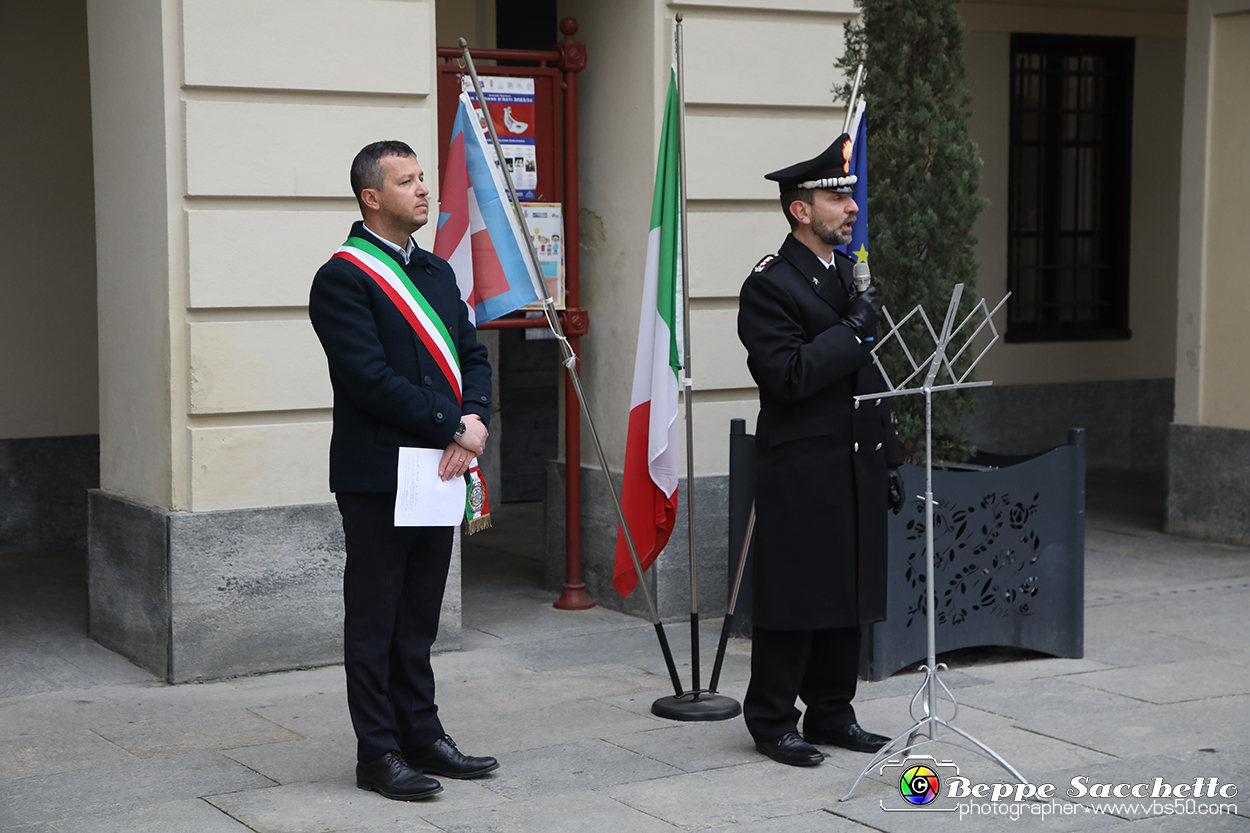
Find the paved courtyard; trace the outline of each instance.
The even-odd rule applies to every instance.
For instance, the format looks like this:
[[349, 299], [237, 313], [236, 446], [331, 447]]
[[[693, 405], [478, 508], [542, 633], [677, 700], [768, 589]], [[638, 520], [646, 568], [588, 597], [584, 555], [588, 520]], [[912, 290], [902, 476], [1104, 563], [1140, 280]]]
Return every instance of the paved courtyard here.
[[[983, 814], [964, 819], [944, 797], [922, 812], [885, 812], [901, 802], [896, 779], [873, 776], [840, 803], [869, 756], [831, 748], [823, 766], [791, 769], [757, 755], [741, 721], [678, 725], [649, 715], [650, 702], [670, 691], [651, 627], [612, 611], [559, 612], [540, 586], [534, 506], [505, 505], [494, 528], [464, 550], [464, 650], [435, 658], [443, 721], [464, 751], [500, 757], [499, 772], [471, 783], [443, 779], [444, 793], [421, 803], [393, 802], [354, 787], [354, 741], [345, 706], [341, 666], [170, 687], [85, 637], [85, 584], [81, 552], [0, 554], [0, 829], [6, 833], [296, 833], [397, 833], [421, 830], [645, 833], [682, 830], [784, 833], [998, 829], [1250, 832], [1250, 550], [1171, 537], [1159, 532], [1158, 492], [1131, 480], [1092, 480], [1086, 554], [1086, 657], [1047, 660], [1005, 651], [969, 651], [953, 656], [945, 679], [960, 703], [955, 723], [993, 747], [1035, 784], [1058, 784], [1057, 802], [1017, 804], [1018, 821], [1001, 812], [1012, 802], [971, 799]], [[1150, 815], [1150, 799], [1065, 798], [1069, 783], [1082, 775], [1088, 784], [1192, 784], [1197, 777], [1238, 785], [1235, 798], [1203, 798], [1200, 803], [1236, 804], [1237, 816]], [[862, 683], [857, 710], [865, 728], [894, 735], [909, 726], [908, 703], [921, 678], [907, 672], [880, 683]], [[930, 753], [951, 760], [972, 783], [1010, 781], [996, 766], [954, 747], [938, 745]], [[750, 642], [734, 640], [726, 662], [721, 692], [741, 699], [748, 674]], [[669, 634], [688, 679], [687, 627], [673, 626]], [[719, 622], [704, 626], [703, 656], [713, 651]]]

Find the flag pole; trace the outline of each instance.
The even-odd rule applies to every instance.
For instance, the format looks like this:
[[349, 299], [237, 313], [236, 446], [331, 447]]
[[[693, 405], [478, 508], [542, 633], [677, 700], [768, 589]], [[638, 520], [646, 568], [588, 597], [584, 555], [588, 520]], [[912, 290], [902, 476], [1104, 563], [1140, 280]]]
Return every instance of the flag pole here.
[[532, 265], [530, 277], [538, 296], [542, 300], [547, 322], [560, 345], [563, 361], [593, 439], [603, 473], [626, 540], [628, 549], [658, 638], [675, 692], [681, 695], [682, 686], [668, 641], [653, 597], [644, 579], [642, 567], [608, 465], [576, 368], [577, 358], [562, 329], [554, 303], [541, 276], [542, 269], [512, 178], [504, 157], [493, 120], [471, 57], [466, 39], [460, 37], [459, 44], [479, 102], [516, 217], [524, 236]]
[[865, 64], [861, 61], [858, 66], [847, 105], [846, 113], [842, 133], [848, 133], [853, 119], [858, 97], [859, 89], [865, 73]]
[[686, 469], [690, 598], [690, 627], [692, 683], [690, 692], [661, 698], [653, 703], [652, 713], [666, 718], [687, 721], [723, 720], [733, 718], [741, 712], [741, 705], [735, 700], [700, 687], [698, 594], [694, 498], [693, 389], [691, 373], [691, 345], [688, 226], [687, 217], [687, 168], [684, 68], [683, 13], [675, 14], [675, 45], [678, 104], [679, 232], [678, 238], [681, 272], [683, 353], [682, 396], [685, 407], [686, 439]]
[[683, 394], [686, 428], [686, 472], [688, 519], [688, 544], [691, 616], [691, 638], [692, 690], [694, 698], [698, 700], [700, 689], [697, 568], [695, 529], [693, 417], [693, 383], [691, 375], [691, 344], [687, 199], [687, 168], [683, 36], [682, 13], [676, 13], [676, 53], [678, 104], [679, 162], [679, 204], [680, 216], [679, 239], [682, 274], [681, 284], [683, 320]]

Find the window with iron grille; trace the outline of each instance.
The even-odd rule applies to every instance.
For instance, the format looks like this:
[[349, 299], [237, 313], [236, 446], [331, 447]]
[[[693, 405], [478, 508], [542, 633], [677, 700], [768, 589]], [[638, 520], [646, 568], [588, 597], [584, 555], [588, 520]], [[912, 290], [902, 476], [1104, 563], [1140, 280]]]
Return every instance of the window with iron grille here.
[[1123, 339], [1130, 338], [1128, 315], [1133, 72], [1135, 43], [1132, 38], [1115, 38], [1013, 34], [1011, 41], [1011, 94], [1008, 226], [1008, 341]]

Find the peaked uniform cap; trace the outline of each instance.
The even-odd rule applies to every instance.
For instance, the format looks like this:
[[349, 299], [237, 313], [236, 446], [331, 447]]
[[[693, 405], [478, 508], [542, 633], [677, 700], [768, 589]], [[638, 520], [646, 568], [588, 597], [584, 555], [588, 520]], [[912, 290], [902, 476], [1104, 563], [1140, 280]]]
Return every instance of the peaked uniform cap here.
[[845, 133], [840, 136], [824, 151], [812, 159], [766, 174], [764, 178], [778, 183], [781, 191], [796, 188], [813, 189], [817, 188], [846, 193], [853, 193], [857, 177], [850, 173], [853, 144], [851, 137]]

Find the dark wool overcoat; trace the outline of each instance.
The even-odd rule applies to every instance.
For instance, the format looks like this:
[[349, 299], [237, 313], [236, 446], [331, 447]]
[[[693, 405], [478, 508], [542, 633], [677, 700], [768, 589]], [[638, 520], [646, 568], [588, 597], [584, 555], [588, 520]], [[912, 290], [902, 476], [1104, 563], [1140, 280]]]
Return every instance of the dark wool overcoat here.
[[738, 333], [748, 352], [748, 367], [759, 389], [760, 406], [755, 435], [757, 461], [753, 620], [761, 627], [779, 631], [858, 626], [886, 619], [888, 467], [902, 464], [902, 455], [892, 424], [888, 398], [855, 402], [854, 395], [886, 390], [884, 381], [871, 362], [868, 344], [861, 344], [849, 327], [839, 325], [852, 291], [852, 259], [836, 251], [834, 266], [828, 270], [810, 248], [788, 235], [777, 256], [763, 259], [746, 280], [740, 294]]

